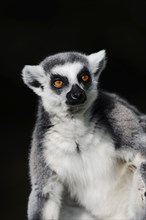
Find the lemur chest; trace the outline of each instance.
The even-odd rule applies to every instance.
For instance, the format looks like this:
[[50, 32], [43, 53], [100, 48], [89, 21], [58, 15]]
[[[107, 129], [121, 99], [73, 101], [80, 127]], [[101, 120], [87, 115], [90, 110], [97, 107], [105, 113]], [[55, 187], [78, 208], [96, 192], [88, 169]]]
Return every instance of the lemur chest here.
[[[115, 152], [114, 145], [110, 137], [103, 131], [98, 129], [93, 126], [87, 127], [83, 124], [78, 123], [76, 127], [68, 124], [64, 124], [60, 127], [56, 126], [46, 133], [45, 142], [45, 148], [44, 155], [49, 166], [57, 173], [59, 177], [69, 189], [71, 196], [76, 198], [79, 202], [95, 215], [97, 214], [102, 216], [105, 212], [104, 208], [105, 204], [109, 207], [108, 212], [108, 216], [113, 210], [113, 206], [117, 208], [117, 201], [123, 201], [123, 195], [122, 186], [126, 190], [124, 185], [126, 181], [127, 176], [125, 174], [124, 167], [119, 164], [115, 158]], [[120, 183], [120, 193], [116, 193], [119, 188]], [[121, 178], [123, 182], [121, 184]]]
[[74, 188], [74, 187], [79, 189], [81, 187], [83, 188], [95, 185], [95, 187], [101, 187], [104, 185], [99, 180], [104, 178], [108, 179], [108, 175], [112, 175], [113, 169], [115, 165], [114, 154], [114, 148], [113, 143], [109, 136], [104, 132], [96, 128], [93, 124], [89, 126], [84, 125], [82, 122], [78, 121], [78, 122], [70, 124], [62, 124], [60, 128], [59, 125], [54, 127], [46, 134], [45, 141], [45, 154], [46, 160], [53, 170], [57, 172], [61, 179], [70, 186]]

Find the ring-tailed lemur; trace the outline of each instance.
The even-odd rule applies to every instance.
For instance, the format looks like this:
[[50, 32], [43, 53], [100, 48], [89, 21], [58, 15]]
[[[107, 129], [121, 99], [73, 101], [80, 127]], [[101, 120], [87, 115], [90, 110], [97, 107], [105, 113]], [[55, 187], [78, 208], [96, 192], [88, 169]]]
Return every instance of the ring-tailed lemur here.
[[146, 135], [145, 131], [146, 127], [146, 117], [139, 112], [138, 110], [116, 95], [105, 92], [98, 89], [98, 80], [100, 75], [106, 64], [105, 51], [101, 51], [87, 56], [83, 54], [75, 52], [60, 53], [56, 55], [48, 57], [37, 66], [25, 66], [23, 70], [23, 80], [39, 97], [39, 103], [37, 119], [33, 135], [31, 152], [30, 157], [30, 173], [32, 189], [29, 199], [28, 208], [28, 220], [87, 219], [136, 219], [146, 219]]

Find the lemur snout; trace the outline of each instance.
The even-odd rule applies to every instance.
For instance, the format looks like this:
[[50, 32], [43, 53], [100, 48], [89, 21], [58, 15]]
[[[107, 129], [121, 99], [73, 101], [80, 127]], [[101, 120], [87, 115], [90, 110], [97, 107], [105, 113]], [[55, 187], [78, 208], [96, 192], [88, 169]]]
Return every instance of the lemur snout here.
[[67, 100], [66, 103], [70, 105], [72, 105], [83, 104], [86, 100], [87, 99], [85, 91], [82, 89], [76, 84], [74, 86], [73, 84], [71, 91], [70, 89], [70, 93], [69, 91], [66, 96]]

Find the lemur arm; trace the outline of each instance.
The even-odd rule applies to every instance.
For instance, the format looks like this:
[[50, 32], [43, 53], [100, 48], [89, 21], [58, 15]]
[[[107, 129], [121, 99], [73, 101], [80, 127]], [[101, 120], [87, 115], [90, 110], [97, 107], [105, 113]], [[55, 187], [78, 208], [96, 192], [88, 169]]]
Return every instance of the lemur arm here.
[[116, 146], [117, 155], [122, 158], [126, 161], [129, 162], [129, 160], [132, 160], [136, 162], [135, 157], [139, 157], [137, 156], [138, 154], [140, 158], [141, 156], [141, 162], [146, 159], [146, 134], [145, 130], [146, 122], [145, 118], [146, 117], [141, 114], [136, 112], [135, 108], [124, 101], [123, 101], [117, 97], [115, 97], [115, 101], [113, 107], [109, 112], [107, 118], [108, 116], [108, 121], [111, 126], [112, 133]]
[[124, 160], [128, 162], [128, 160], [132, 159], [132, 156], [139, 154], [141, 154], [142, 157], [146, 158], [146, 134], [145, 130], [146, 124], [146, 116], [141, 114], [137, 109], [118, 96], [114, 94], [110, 94], [106, 92], [100, 92], [96, 103], [95, 103], [93, 115], [98, 118], [98, 123], [99, 123], [108, 130], [107, 131], [111, 136], [115, 144], [115, 148], [119, 157], [123, 157]]
[[106, 95], [106, 99], [108, 97], [108, 101], [106, 107], [108, 109], [104, 108], [104, 114], [103, 118], [107, 122], [106, 127], [107, 126], [115, 143], [115, 148], [116, 156], [124, 161], [129, 165], [135, 167], [133, 175], [133, 179], [131, 185], [129, 197], [129, 204], [128, 209], [129, 219], [135, 220], [138, 219], [142, 219], [142, 220], [146, 219], [146, 129], [146, 116], [139, 113], [134, 107], [129, 105], [126, 101], [121, 100], [118, 96], [110, 96]]
[[62, 183], [59, 180], [57, 174], [50, 169], [45, 163], [42, 157], [41, 152], [38, 152], [36, 146], [32, 146], [31, 154], [30, 156], [31, 158], [30, 163], [31, 161], [30, 168], [31, 174], [32, 190], [29, 198], [28, 207], [28, 220], [58, 220], [59, 218], [61, 203], [61, 199], [62, 195], [63, 187]]
[[41, 106], [39, 106], [38, 116], [36, 126], [33, 135], [32, 145], [31, 149], [30, 158], [29, 163], [30, 161], [30, 175], [31, 179], [32, 189], [29, 199], [28, 206], [28, 220], [58, 220], [59, 218], [61, 204], [61, 200], [63, 188], [63, 184], [60, 181], [56, 173], [46, 164], [43, 153], [43, 140], [45, 133], [49, 128], [51, 126], [49, 120], [48, 116]]

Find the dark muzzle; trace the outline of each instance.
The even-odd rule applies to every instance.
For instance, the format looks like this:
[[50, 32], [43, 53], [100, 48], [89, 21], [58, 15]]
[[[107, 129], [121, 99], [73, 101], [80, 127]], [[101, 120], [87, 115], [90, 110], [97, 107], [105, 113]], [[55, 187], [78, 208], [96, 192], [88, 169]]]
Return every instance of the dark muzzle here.
[[71, 91], [70, 89], [70, 93], [69, 91], [66, 96], [67, 100], [66, 103], [69, 105], [76, 105], [83, 104], [86, 100], [87, 98], [84, 90], [80, 88], [76, 83], [74, 86], [73, 84]]

